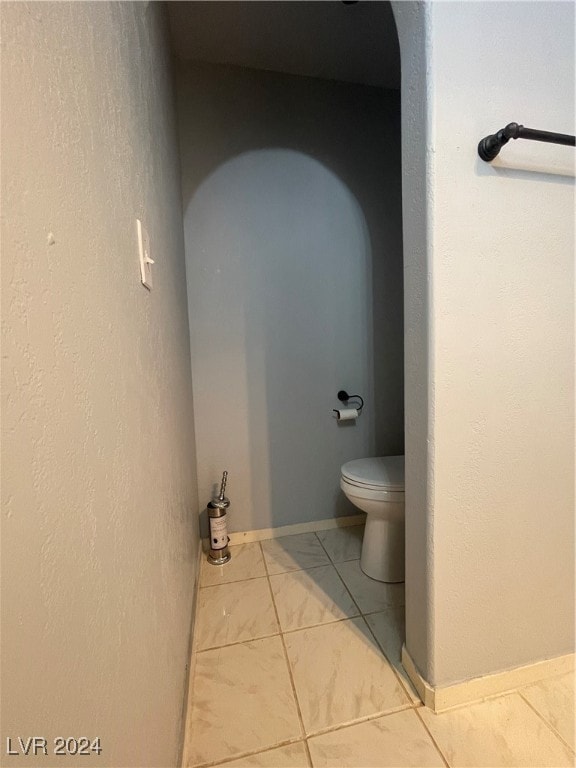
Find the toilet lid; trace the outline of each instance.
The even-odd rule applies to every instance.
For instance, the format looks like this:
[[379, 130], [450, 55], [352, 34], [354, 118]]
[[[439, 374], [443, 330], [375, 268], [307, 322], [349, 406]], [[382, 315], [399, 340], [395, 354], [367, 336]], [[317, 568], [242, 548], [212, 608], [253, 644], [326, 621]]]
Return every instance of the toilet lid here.
[[344, 464], [341, 469], [342, 477], [347, 481], [357, 486], [375, 489], [385, 488], [392, 491], [404, 491], [404, 456], [389, 456], [360, 459], [351, 461]]

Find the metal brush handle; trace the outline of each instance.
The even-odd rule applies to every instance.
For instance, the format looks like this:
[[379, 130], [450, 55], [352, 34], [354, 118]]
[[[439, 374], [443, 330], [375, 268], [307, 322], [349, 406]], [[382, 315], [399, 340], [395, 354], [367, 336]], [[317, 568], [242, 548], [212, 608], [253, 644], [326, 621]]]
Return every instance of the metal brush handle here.
[[224, 470], [221, 483], [220, 492], [218, 497], [220, 501], [224, 501], [225, 499], [225, 491], [227, 480], [228, 472]]

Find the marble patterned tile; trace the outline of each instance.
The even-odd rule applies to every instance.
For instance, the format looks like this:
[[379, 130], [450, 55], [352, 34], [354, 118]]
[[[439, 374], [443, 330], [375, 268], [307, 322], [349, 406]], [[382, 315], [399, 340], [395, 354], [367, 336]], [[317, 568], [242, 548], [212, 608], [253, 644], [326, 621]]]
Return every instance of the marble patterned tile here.
[[557, 768], [574, 765], [574, 756], [553, 732], [517, 693], [500, 697], [437, 714], [426, 708], [418, 710], [447, 761], [451, 767], [474, 766], [478, 768]]
[[542, 716], [574, 750], [575, 746], [575, 699], [574, 672], [565, 675], [536, 683], [523, 688], [518, 691]]
[[360, 558], [364, 531], [364, 525], [356, 525], [316, 532], [318, 537], [333, 563], [355, 560]]
[[329, 564], [330, 561], [318, 539], [314, 533], [305, 533], [267, 540], [261, 542], [268, 571], [271, 575], [291, 571], [310, 568], [317, 566]]
[[267, 578], [254, 579], [209, 587], [199, 590], [198, 596], [197, 633], [197, 651], [276, 634], [280, 632]]
[[403, 666], [401, 660], [402, 645], [405, 640], [405, 606], [390, 606], [383, 611], [365, 616], [367, 622], [388, 659], [398, 672], [408, 695], [413, 703], [420, 703], [420, 699]]
[[270, 581], [281, 627], [284, 632], [360, 615], [357, 608], [333, 566], [329, 565], [309, 569], [270, 576]]
[[308, 739], [314, 768], [389, 768], [441, 768], [445, 765], [439, 753], [415, 712], [409, 709]]
[[310, 765], [304, 742], [300, 741], [295, 743], [242, 758], [217, 765], [222, 768], [309, 768]]
[[232, 559], [227, 563], [221, 566], [209, 564], [204, 554], [202, 560], [200, 578], [200, 587], [211, 586], [265, 576], [266, 572], [259, 542], [231, 546]]
[[409, 706], [409, 700], [363, 619], [360, 617], [286, 634], [284, 638], [306, 732], [311, 734], [332, 726], [347, 724], [364, 717], [398, 709]]
[[269, 749], [284, 742], [302, 738], [301, 728], [281, 640], [279, 636], [197, 653], [193, 687], [192, 705], [188, 714], [187, 742], [185, 746], [186, 766], [194, 766], [208, 762], [217, 762], [249, 752]]
[[342, 563], [334, 564], [363, 614], [380, 611], [391, 605], [403, 606], [405, 601], [405, 594], [404, 583], [390, 584], [374, 580], [365, 575], [360, 568], [360, 561], [356, 560]]

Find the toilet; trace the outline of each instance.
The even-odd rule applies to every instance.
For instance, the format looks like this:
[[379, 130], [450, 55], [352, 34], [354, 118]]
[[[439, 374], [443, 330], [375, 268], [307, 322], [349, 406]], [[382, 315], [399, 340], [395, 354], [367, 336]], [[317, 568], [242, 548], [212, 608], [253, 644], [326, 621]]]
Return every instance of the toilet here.
[[404, 582], [405, 495], [404, 476], [404, 456], [388, 456], [353, 460], [341, 466], [341, 476], [340, 485], [347, 498], [359, 509], [367, 514], [360, 564], [362, 571], [372, 579], [385, 582]]

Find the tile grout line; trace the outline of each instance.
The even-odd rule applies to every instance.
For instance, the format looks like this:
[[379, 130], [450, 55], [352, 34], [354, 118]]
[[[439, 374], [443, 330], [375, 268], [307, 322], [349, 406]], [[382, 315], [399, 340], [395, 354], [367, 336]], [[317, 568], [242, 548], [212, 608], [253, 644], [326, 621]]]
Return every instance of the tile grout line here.
[[[362, 612], [358, 604], [354, 598], [350, 590], [344, 581], [335, 564], [315, 531], [314, 533], [324, 551], [329, 559], [330, 563], [334, 569], [353, 603], [357, 610], [360, 616], [362, 616]], [[351, 560], [346, 562], [352, 562]]]
[[224, 759], [224, 761], [219, 761], [215, 762], [211, 761], [199, 763], [189, 767], [191, 768], [220, 768], [221, 765], [224, 768], [232, 762], [265, 753], [265, 752], [300, 743], [302, 740], [299, 736], [292, 739], [286, 739], [271, 746], [269, 746], [255, 750], [245, 751]]
[[368, 629], [381, 651], [384, 657], [390, 666], [392, 671], [396, 677], [397, 681], [400, 685], [403, 692], [407, 697], [412, 708], [418, 708], [424, 704], [419, 698], [417, 702], [413, 701], [412, 697], [408, 691], [400, 673], [392, 662], [388, 657], [385, 650], [382, 645], [378, 640], [374, 631], [366, 619], [366, 616], [362, 615], [362, 617]]
[[[356, 606], [361, 616], [364, 617], [377, 613], [383, 612], [389, 608], [397, 608], [401, 607], [405, 609], [405, 605], [399, 605], [395, 603], [385, 603], [384, 608], [380, 608], [368, 611], [363, 611], [358, 603], [353, 596], [351, 591], [339, 571], [337, 566], [345, 563], [354, 562], [360, 562], [360, 558], [354, 558], [349, 560], [333, 561], [316, 532], [314, 532], [330, 561], [351, 598], [353, 602]], [[386, 582], [378, 582], [382, 584]]]
[[197, 650], [197, 654], [205, 653], [211, 651], [220, 650], [225, 648], [229, 648], [238, 645], [243, 645], [247, 643], [253, 642], [265, 639], [269, 639], [280, 635], [280, 631], [264, 635], [255, 637], [250, 637], [243, 640], [238, 640], [220, 645], [204, 648]]
[[534, 705], [523, 696], [519, 688], [513, 692], [517, 693], [521, 700], [525, 702], [529, 707], [545, 724], [548, 728], [553, 734], [561, 743], [567, 747], [571, 754], [575, 754], [574, 748], [569, 745], [560, 734], [544, 716], [536, 709]]
[[[331, 565], [335, 567], [335, 563], [330, 561], [321, 565], [316, 565], [303, 568], [295, 568], [285, 571], [280, 571], [276, 573], [270, 573], [271, 577], [291, 574], [294, 573], [313, 570], [317, 568], [324, 567]], [[200, 585], [198, 589], [207, 589], [218, 586], [224, 586], [229, 584], [238, 583], [242, 581], [251, 581], [267, 577], [264, 574], [259, 576], [254, 576], [235, 579], [228, 581], [215, 584]], [[351, 560], [342, 562], [355, 562]], [[259, 543], [258, 541], [253, 543]]]
[[292, 634], [306, 630], [310, 629], [317, 628], [347, 621], [357, 618], [361, 618], [361, 615], [359, 613], [352, 616], [335, 619], [324, 622], [316, 623], [318, 624], [305, 625], [305, 626], [287, 630], [281, 630], [282, 634]]
[[449, 763], [443, 752], [425, 722], [417, 708], [415, 708], [414, 711], [429, 737], [436, 748], [438, 752], [446, 767], [447, 768], [451, 768]]
[[330, 561], [327, 563], [323, 563], [319, 565], [309, 566], [305, 568], [293, 568], [285, 571], [281, 571], [269, 574], [271, 578], [279, 576], [284, 576], [296, 573], [305, 572], [321, 568], [325, 568], [334, 564]]
[[[401, 687], [402, 691], [408, 699], [411, 707], [419, 707], [422, 703], [419, 699], [418, 703], [412, 701], [412, 698], [408, 692], [399, 674], [385, 652], [375, 635], [365, 617], [374, 613], [384, 612], [384, 610], [380, 611], [374, 611], [370, 613], [364, 614], [357, 603], [336, 566], [336, 564], [332, 559], [323, 544], [316, 531], [315, 534], [327, 555], [337, 574], [357, 609], [367, 628], [392, 670], [392, 671]], [[343, 562], [353, 562], [356, 560], [342, 561]], [[350, 618], [357, 618], [355, 617], [347, 617]]]
[[[199, 589], [203, 590], [221, 586], [226, 586], [230, 584], [236, 584], [245, 581], [254, 581], [260, 579], [266, 578], [265, 574], [259, 576], [255, 576], [236, 579], [224, 582], [220, 582], [216, 584], [212, 584], [200, 585]], [[219, 567], [224, 567], [222, 566], [216, 566]]]
[[365, 618], [376, 614], [385, 612], [389, 609], [404, 608], [405, 610], [405, 605], [400, 605], [392, 603], [385, 604], [386, 607], [375, 610], [367, 611], [362, 614]]
[[[279, 631], [257, 637], [253, 637], [243, 640], [237, 640], [227, 643], [223, 643], [219, 645], [202, 648], [198, 647], [196, 649], [196, 653], [199, 654], [232, 646], [237, 645], [254, 640], [264, 639], [276, 636], [279, 632]], [[251, 581], [263, 580], [267, 579], [266, 572], [264, 575], [256, 576], [240, 579], [233, 581], [221, 582], [217, 584], [211, 584], [202, 586], [199, 582], [198, 592], [200, 593], [200, 590], [208, 590], [223, 587], [228, 587], [233, 584], [240, 584], [244, 582]], [[197, 603], [201, 603], [199, 599]]]
[[269, 573], [268, 566], [263, 548], [261, 542], [258, 542], [263, 560], [267, 578], [269, 590], [277, 621], [280, 632], [280, 637], [291, 686], [299, 720], [302, 738], [310, 768], [312, 768], [312, 762], [307, 740], [307, 736], [300, 705], [293, 676], [289, 658], [276, 604]]
[[[244, 644], [250, 642], [263, 639], [267, 639], [281, 635], [292, 634], [306, 630], [331, 625], [337, 623], [341, 623], [352, 619], [365, 618], [359, 613], [352, 616], [335, 619], [329, 621], [288, 630], [279, 629], [280, 631], [256, 637], [252, 637], [242, 640], [238, 640], [225, 644], [199, 649], [195, 652], [198, 654]], [[393, 666], [383, 651], [382, 652], [388, 662]], [[376, 639], [376, 641], [380, 649], [382, 648]]]
[[325, 727], [310, 733], [307, 738], [314, 738], [332, 733], [362, 724], [368, 722], [392, 716], [401, 712], [411, 711], [413, 708], [408, 702], [386, 711], [381, 711], [367, 715], [364, 715], [349, 721]]

